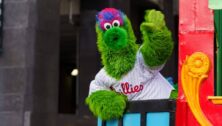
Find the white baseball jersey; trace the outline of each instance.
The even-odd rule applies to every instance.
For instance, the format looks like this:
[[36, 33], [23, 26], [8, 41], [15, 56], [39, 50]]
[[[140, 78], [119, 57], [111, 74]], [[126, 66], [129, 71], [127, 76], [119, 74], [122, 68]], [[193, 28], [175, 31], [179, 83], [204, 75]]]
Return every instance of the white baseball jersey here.
[[164, 65], [158, 67], [152, 68], [148, 67], [145, 63], [141, 52], [139, 50], [136, 57], [136, 61], [132, 70], [130, 71], [119, 80], [117, 80], [108, 75], [104, 69], [103, 67], [96, 76], [94, 80], [90, 82], [90, 88], [89, 95], [93, 92], [100, 90], [114, 90], [117, 92], [122, 93], [127, 96], [129, 101], [137, 100], [158, 99], [166, 99], [170, 97], [171, 92], [174, 88], [172, 86], [159, 72], [163, 67]]

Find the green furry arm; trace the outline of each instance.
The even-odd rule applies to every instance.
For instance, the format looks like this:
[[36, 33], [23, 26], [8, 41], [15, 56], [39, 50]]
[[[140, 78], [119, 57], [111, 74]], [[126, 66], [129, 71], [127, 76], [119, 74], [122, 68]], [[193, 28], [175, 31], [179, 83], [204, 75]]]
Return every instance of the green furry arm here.
[[150, 11], [146, 11], [145, 17], [145, 21], [141, 24], [140, 29], [142, 33], [143, 37], [143, 44], [141, 48], [141, 52], [145, 61], [146, 65], [151, 66], [149, 67], [158, 66], [164, 64], [171, 54], [173, 49], [173, 41], [171, 35], [171, 33], [165, 25], [164, 16], [160, 11], [152, 10], [148, 10]]
[[91, 110], [94, 115], [99, 117], [103, 120], [107, 120], [116, 119], [121, 118], [125, 110], [126, 106], [127, 97], [121, 94], [119, 94], [113, 91], [101, 90], [93, 93], [88, 97], [86, 98], [86, 102], [89, 106], [90, 111]]

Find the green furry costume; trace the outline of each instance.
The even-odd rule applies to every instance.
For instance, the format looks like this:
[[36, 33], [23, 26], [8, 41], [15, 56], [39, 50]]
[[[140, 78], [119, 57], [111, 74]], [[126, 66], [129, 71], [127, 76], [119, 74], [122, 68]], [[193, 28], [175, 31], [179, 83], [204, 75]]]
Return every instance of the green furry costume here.
[[[143, 43], [141, 47], [138, 47], [136, 43], [136, 38], [132, 29], [131, 24], [127, 16], [120, 11], [112, 8], [106, 8], [100, 12], [97, 16], [96, 30], [97, 34], [97, 45], [102, 57], [102, 62], [104, 67], [101, 73], [97, 75], [95, 79], [90, 86], [93, 90], [87, 98], [86, 101], [94, 115], [99, 117], [103, 120], [107, 120], [114, 119], [122, 117], [126, 107], [127, 99], [137, 100], [142, 99], [140, 95], [144, 92], [146, 93], [145, 88], [146, 85], [141, 84], [137, 84], [133, 85], [127, 82], [119, 84], [122, 79], [124, 78], [135, 69], [138, 71], [139, 67], [135, 68], [141, 64], [140, 59], [143, 59], [145, 65], [144, 69], [149, 69], [147, 70], [155, 79], [155, 76], [159, 76], [157, 72], [154, 69], [159, 66], [163, 66], [171, 54], [173, 49], [173, 43], [171, 33], [166, 26], [164, 19], [164, 15], [159, 11], [154, 10], [150, 10], [146, 11], [145, 16], [145, 21], [141, 23], [140, 29], [142, 33], [143, 37]], [[176, 97], [175, 92], [170, 96]], [[103, 81], [103, 78], [107, 78], [108, 81]], [[119, 88], [115, 88], [115, 86], [121, 87], [121, 91]], [[140, 52], [143, 56], [138, 56]]]

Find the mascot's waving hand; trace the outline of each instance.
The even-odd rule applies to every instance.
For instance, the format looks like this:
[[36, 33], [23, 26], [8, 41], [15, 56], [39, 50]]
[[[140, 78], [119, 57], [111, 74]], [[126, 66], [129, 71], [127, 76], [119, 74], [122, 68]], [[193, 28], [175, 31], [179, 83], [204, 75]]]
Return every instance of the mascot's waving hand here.
[[102, 63], [104, 66], [99, 72], [91, 83], [89, 95], [86, 100], [86, 102], [93, 114], [99, 117], [103, 120], [108, 120], [122, 117], [126, 107], [127, 100], [131, 101], [153, 99], [165, 99], [170, 97], [171, 93], [174, 88], [168, 82], [159, 72], [163, 67], [166, 61], [172, 53], [173, 47], [173, 43], [171, 33], [166, 26], [164, 19], [164, 15], [159, 11], [151, 10], [146, 11], [145, 16], [145, 20], [140, 27], [143, 37], [143, 44], [139, 48], [136, 43], [136, 39], [129, 20], [126, 15], [122, 12], [113, 8], [107, 8], [99, 12], [96, 17], [97, 21], [96, 22], [97, 42], [98, 48], [101, 54]]

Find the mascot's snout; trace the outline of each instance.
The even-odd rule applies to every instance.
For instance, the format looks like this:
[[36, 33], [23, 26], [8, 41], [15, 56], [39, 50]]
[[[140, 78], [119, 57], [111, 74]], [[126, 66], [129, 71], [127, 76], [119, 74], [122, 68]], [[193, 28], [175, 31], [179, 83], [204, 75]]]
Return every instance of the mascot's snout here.
[[119, 27], [115, 27], [113, 28], [112, 28], [108, 30], [104, 33], [104, 41], [109, 48], [116, 50], [121, 49], [127, 46], [128, 42], [127, 44], [128, 40], [127, 31], [124, 29]]

